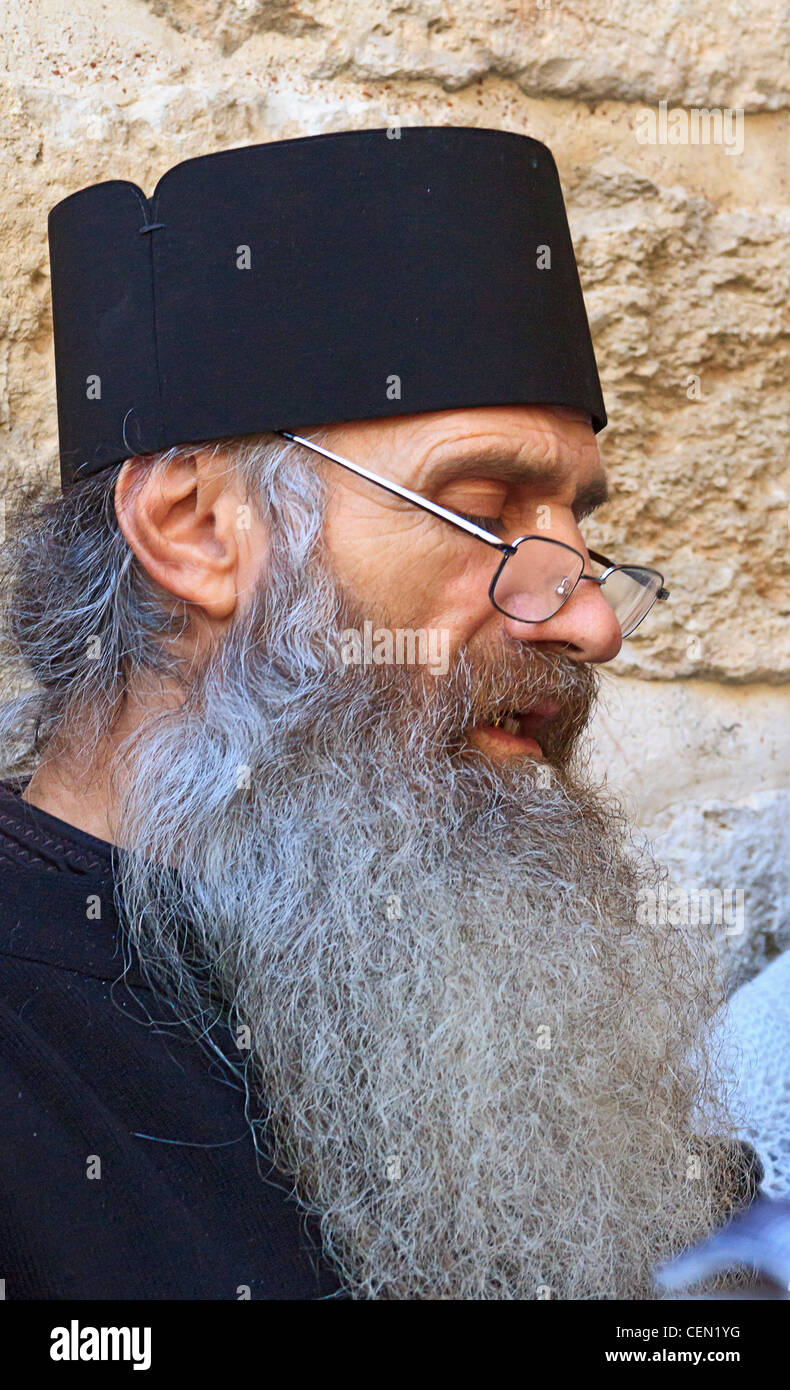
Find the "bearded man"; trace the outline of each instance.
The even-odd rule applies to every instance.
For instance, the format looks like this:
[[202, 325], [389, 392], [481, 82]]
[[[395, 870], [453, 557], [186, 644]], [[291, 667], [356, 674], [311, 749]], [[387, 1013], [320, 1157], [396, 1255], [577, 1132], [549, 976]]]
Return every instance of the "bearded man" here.
[[607, 422], [556, 169], [545, 145], [507, 132], [421, 126], [280, 141], [188, 161], [165, 174], [151, 200], [124, 181], [96, 185], [61, 202], [49, 217], [63, 494], [16, 510], [4, 550], [6, 663], [22, 693], [3, 707], [2, 842], [3, 1267], [8, 1298], [650, 1298], [652, 1265], [704, 1236], [737, 1200], [741, 1184], [707, 1030], [722, 989], [714, 943], [638, 911], [661, 871], [633, 842], [619, 808], [586, 772], [582, 736], [594, 704], [597, 671], [667, 590], [653, 564], [623, 566], [586, 548], [580, 524], [607, 496], [595, 435]]

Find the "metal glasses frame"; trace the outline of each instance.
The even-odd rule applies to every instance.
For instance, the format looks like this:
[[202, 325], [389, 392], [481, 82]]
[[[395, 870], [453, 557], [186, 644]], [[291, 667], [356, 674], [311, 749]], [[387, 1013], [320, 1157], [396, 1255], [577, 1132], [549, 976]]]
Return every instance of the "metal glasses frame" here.
[[[515, 618], [499, 606], [494, 597], [494, 590], [507, 561], [524, 541], [535, 539], [559, 546], [570, 551], [580, 559], [584, 569], [584, 556], [572, 546], [552, 538], [532, 533], [519, 537], [512, 542], [507, 542], [462, 516], [396, 482], [384, 478], [378, 474], [304, 437], [285, 430], [275, 430], [276, 434], [299, 444], [321, 455], [400, 498], [445, 521], [500, 552], [502, 557], [489, 587], [489, 599], [497, 610], [519, 622], [529, 623], [544, 622], [550, 619], [531, 620]], [[650, 606], [640, 618], [641, 623], [657, 601], [665, 601], [669, 596], [669, 591], [664, 587], [663, 574], [645, 565], [616, 564], [598, 552], [588, 550], [589, 557], [596, 563], [604, 566], [604, 573], [599, 577], [580, 573], [572, 587], [563, 598], [551, 617], [565, 604], [582, 579], [602, 586], [612, 574], [622, 570], [636, 569], [658, 577], [661, 583]], [[637, 623], [625, 636], [629, 636], [639, 624]]]

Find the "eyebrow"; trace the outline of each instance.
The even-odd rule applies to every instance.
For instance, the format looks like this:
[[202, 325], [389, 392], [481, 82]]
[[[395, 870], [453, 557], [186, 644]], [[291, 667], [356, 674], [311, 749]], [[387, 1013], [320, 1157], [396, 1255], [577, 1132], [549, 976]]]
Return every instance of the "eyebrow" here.
[[[488, 450], [444, 457], [422, 481], [422, 488], [430, 486], [431, 490], [438, 490], [451, 480], [462, 479], [468, 469], [476, 477], [487, 477], [513, 484], [557, 486], [562, 480], [563, 467], [555, 463], [518, 461], [509, 455], [498, 455]], [[608, 480], [602, 468], [593, 478], [577, 487], [572, 504], [573, 516], [578, 522], [609, 501]]]

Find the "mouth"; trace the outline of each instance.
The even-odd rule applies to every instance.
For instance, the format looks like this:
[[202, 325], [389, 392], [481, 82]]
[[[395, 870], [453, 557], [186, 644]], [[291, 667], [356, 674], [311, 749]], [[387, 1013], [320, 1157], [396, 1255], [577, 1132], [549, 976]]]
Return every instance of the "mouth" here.
[[468, 738], [485, 751], [497, 756], [530, 756], [543, 759], [543, 750], [538, 736], [545, 725], [560, 712], [561, 706], [555, 702], [545, 702], [522, 710], [507, 710], [499, 712], [488, 721], [475, 724], [468, 729]]

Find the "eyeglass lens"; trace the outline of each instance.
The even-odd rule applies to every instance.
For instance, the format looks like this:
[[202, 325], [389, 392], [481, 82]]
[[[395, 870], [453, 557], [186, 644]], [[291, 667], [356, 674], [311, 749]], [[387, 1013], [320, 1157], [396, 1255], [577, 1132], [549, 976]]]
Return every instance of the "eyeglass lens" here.
[[652, 570], [629, 566], [612, 571], [601, 587], [601, 592], [614, 611], [620, 623], [623, 637], [627, 637], [643, 619], [652, 607], [662, 584], [662, 576]]
[[567, 546], [538, 538], [531, 538], [521, 542], [515, 552], [509, 556], [501, 571], [494, 590], [494, 597], [498, 606], [512, 617], [522, 621], [537, 622], [545, 621], [556, 613], [573, 590], [583, 571], [583, 558]]

